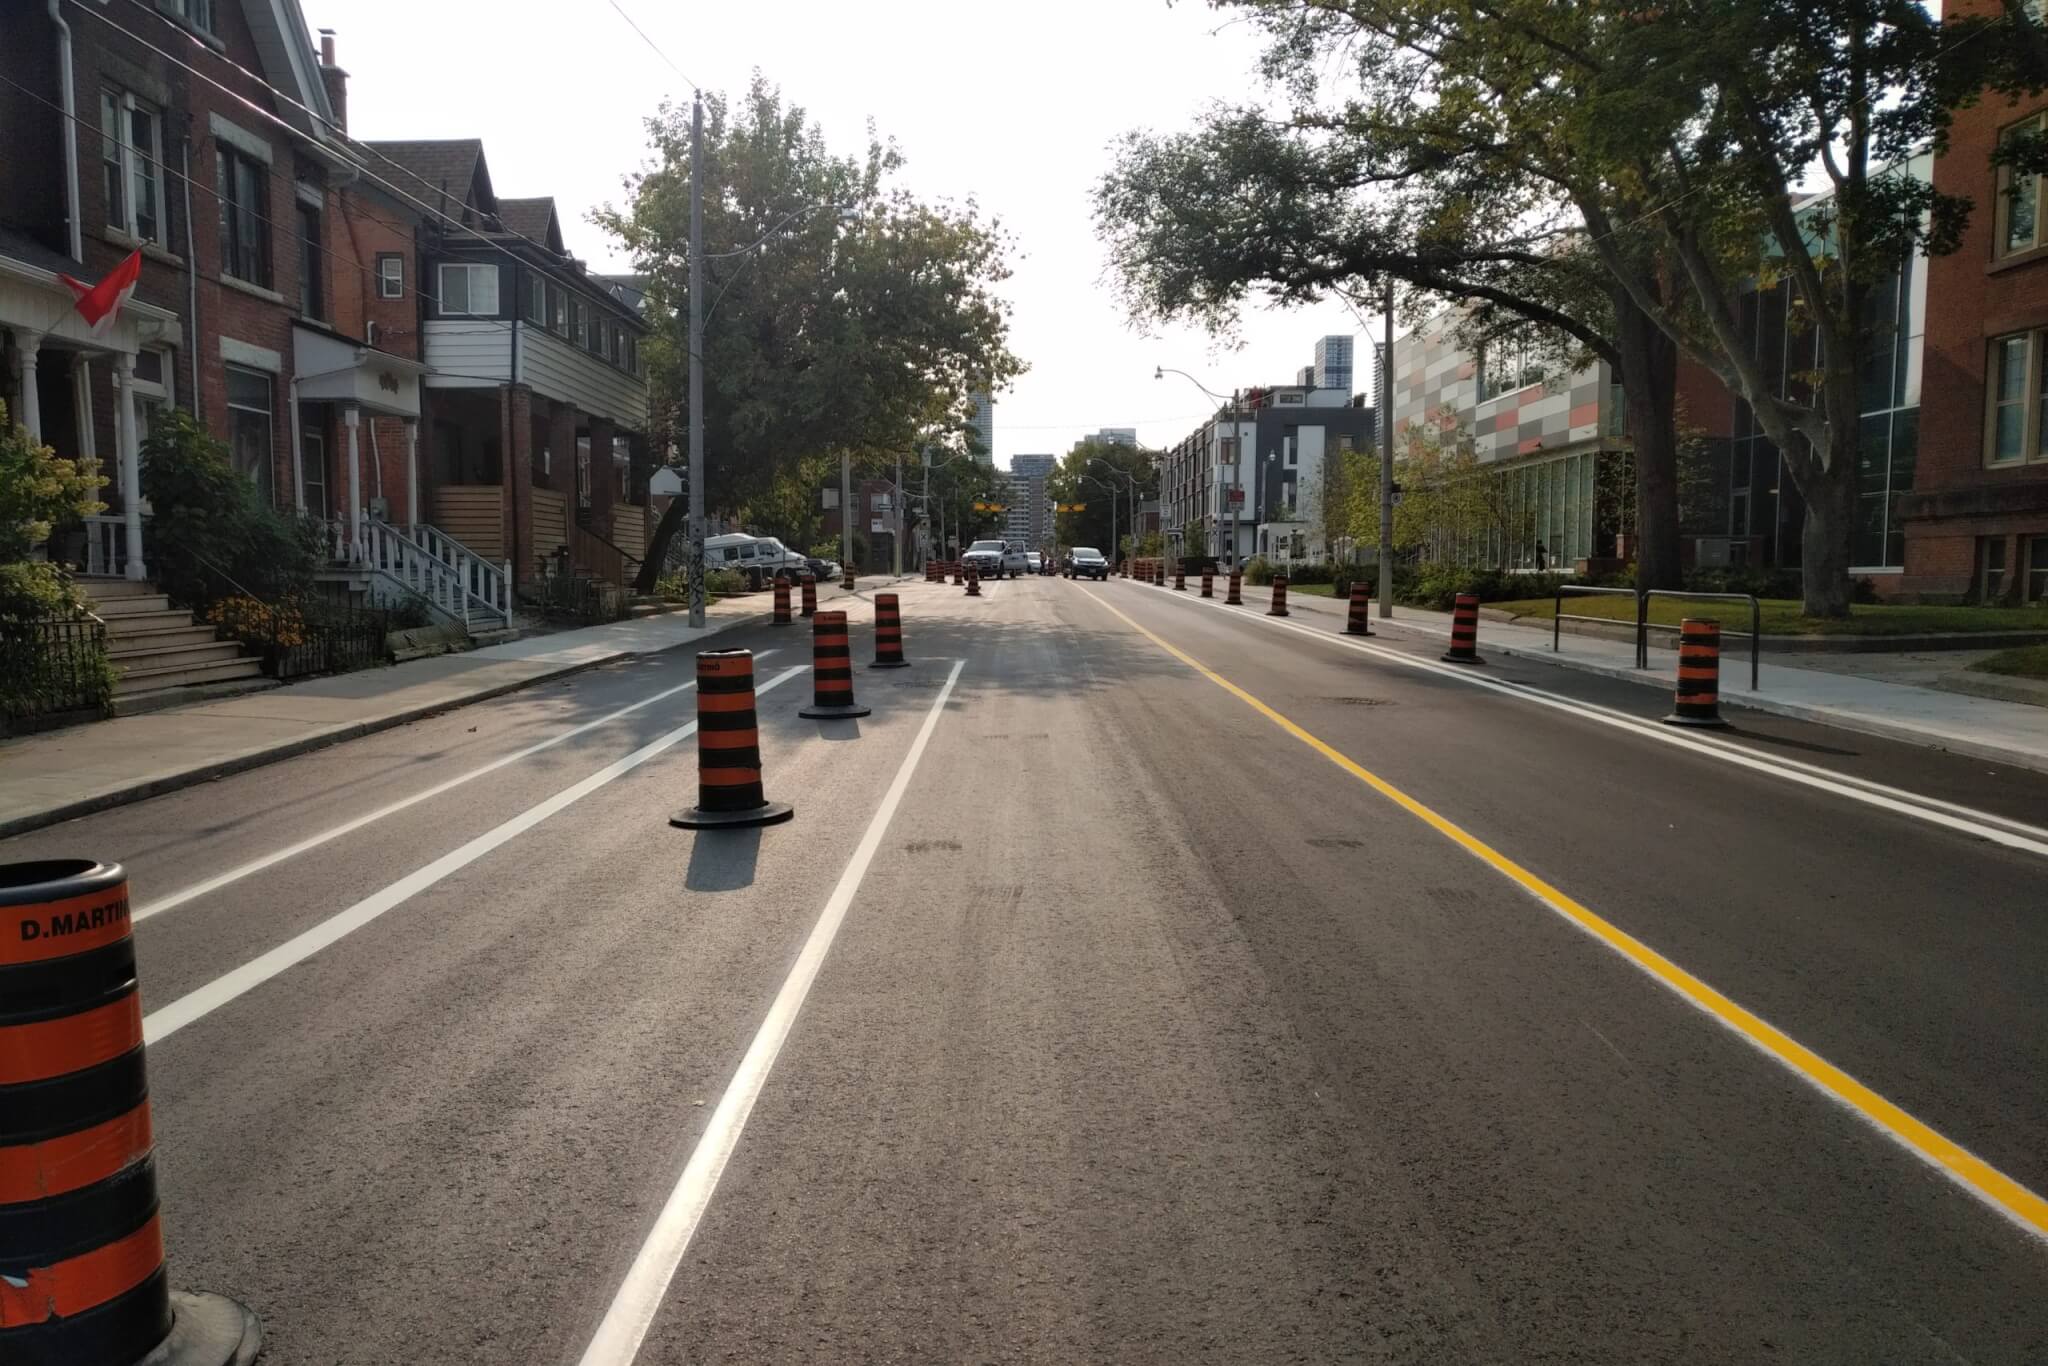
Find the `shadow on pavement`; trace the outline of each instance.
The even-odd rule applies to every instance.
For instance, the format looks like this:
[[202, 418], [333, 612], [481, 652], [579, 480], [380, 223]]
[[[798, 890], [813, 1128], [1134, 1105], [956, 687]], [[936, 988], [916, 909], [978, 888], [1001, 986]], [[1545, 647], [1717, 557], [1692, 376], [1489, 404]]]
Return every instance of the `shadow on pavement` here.
[[695, 832], [685, 883], [685, 889], [695, 892], [722, 892], [742, 889], [754, 883], [763, 831], [759, 826], [735, 829], [714, 829]]

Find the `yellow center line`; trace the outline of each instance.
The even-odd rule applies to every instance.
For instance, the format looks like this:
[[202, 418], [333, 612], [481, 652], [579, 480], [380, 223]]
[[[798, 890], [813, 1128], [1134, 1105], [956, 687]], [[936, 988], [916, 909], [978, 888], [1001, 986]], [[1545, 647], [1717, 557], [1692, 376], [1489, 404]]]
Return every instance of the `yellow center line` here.
[[1539, 901], [1830, 1098], [1843, 1105], [2012, 1222], [2041, 1239], [2048, 1240], [2048, 1201], [1594, 912], [1439, 813], [1390, 784], [1242, 688], [1151, 631], [1089, 589], [1082, 591], [1142, 636], [1382, 796], [1527, 891]]

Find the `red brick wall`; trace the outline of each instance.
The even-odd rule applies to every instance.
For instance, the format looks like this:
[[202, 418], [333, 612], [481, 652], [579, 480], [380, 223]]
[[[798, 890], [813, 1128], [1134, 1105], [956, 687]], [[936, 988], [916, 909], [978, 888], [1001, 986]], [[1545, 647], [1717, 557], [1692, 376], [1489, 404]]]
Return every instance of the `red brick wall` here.
[[1726, 438], [1732, 435], [1735, 402], [1732, 394], [1713, 372], [1681, 355], [1676, 370], [1676, 393], [1680, 408], [1681, 427], [1698, 430], [1709, 438]]
[[[1957, 252], [1929, 262], [1919, 447], [1913, 494], [1906, 504], [1906, 563], [1900, 591], [1939, 597], [1957, 597], [1971, 590], [1979, 538], [2006, 537], [2009, 571], [2024, 553], [2019, 535], [2048, 533], [2048, 463], [1992, 470], [1985, 463], [1986, 370], [1991, 336], [2048, 323], [2048, 248], [1999, 261], [1995, 253], [1997, 183], [1990, 159], [2001, 130], [2048, 105], [2048, 95], [2014, 102], [1989, 96], [1956, 115], [1947, 152], [1934, 163], [1935, 189], [1969, 198], [1975, 207]], [[1949, 0], [1945, 14], [1995, 14], [2000, 0]]]

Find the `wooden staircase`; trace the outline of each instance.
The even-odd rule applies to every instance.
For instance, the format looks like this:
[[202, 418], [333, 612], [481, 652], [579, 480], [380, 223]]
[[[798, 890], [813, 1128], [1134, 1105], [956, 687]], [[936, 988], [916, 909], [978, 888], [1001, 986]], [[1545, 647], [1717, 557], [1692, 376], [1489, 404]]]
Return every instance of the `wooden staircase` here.
[[105, 622], [110, 660], [119, 674], [113, 695], [116, 713], [144, 709], [170, 691], [202, 685], [262, 681], [260, 661], [245, 654], [239, 642], [218, 640], [213, 626], [196, 623], [191, 612], [174, 609], [153, 584], [119, 579], [82, 577], [74, 581], [93, 601], [92, 610]]

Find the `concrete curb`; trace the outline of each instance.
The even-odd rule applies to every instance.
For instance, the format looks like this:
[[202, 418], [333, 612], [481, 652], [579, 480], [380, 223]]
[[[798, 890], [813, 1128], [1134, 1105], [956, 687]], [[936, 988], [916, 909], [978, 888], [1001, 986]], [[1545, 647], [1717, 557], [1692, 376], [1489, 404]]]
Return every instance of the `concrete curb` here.
[[[696, 642], [688, 642], [654, 651], [620, 651], [472, 693], [344, 725], [242, 755], [144, 781], [25, 816], [0, 821], [0, 838], [7, 838], [83, 816], [134, 803], [381, 732], [640, 655], [661, 653]], [[766, 616], [758, 613], [732, 619], [709, 629], [700, 640]]]

